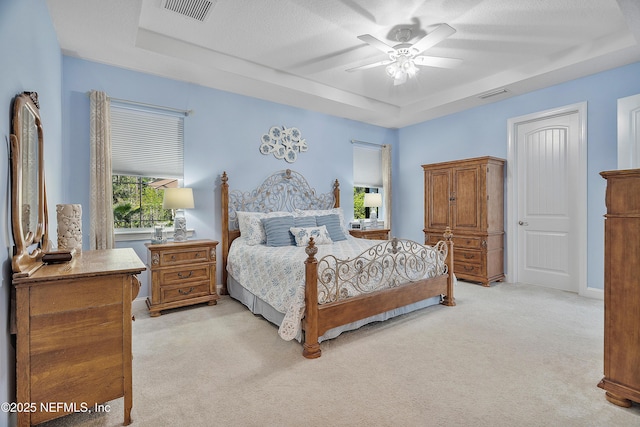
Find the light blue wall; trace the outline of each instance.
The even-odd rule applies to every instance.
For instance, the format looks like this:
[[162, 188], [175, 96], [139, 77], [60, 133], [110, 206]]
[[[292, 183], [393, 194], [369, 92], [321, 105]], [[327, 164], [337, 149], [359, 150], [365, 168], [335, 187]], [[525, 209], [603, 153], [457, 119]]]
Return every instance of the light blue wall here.
[[[0, 0], [0, 57], [2, 61], [0, 68], [0, 133], [5, 143], [5, 149], [0, 150], [0, 160], [3, 172], [0, 188], [0, 240], [5, 250], [2, 262], [0, 289], [0, 330], [5, 331], [4, 339], [0, 340], [0, 402], [9, 402], [15, 399], [15, 350], [8, 330], [9, 294], [11, 283], [11, 268], [10, 259], [12, 254], [13, 240], [11, 229], [9, 139], [11, 128], [11, 104], [15, 95], [24, 91], [36, 91], [39, 95], [45, 142], [46, 174], [48, 196], [50, 206], [60, 202], [62, 187], [60, 179], [61, 144], [61, 74], [62, 70], [60, 49], [45, 2], [38, 0]], [[0, 426], [7, 426], [14, 422], [15, 418], [4, 412], [0, 412]], [[50, 217], [55, 218], [55, 210]]]
[[507, 159], [507, 119], [582, 102], [587, 102], [588, 200], [588, 219], [587, 254], [588, 258], [587, 287], [602, 289], [604, 273], [603, 224], [605, 182], [599, 175], [599, 171], [615, 169], [617, 165], [617, 99], [640, 93], [640, 62], [631, 65], [576, 80], [530, 93], [401, 129], [399, 135], [400, 168], [395, 177], [399, 182], [397, 198], [401, 201], [402, 209], [397, 213], [403, 218], [397, 223], [399, 234], [420, 241], [423, 237], [422, 231], [423, 225], [422, 164], [488, 155]]
[[[63, 160], [63, 177], [69, 203], [80, 203], [89, 209], [89, 101], [87, 92], [93, 89], [105, 91], [111, 97], [193, 111], [185, 120], [185, 186], [193, 187], [196, 208], [187, 212], [188, 227], [196, 229], [196, 238], [221, 239], [219, 176], [227, 170], [231, 189], [251, 190], [259, 182], [275, 171], [289, 168], [302, 173], [318, 192], [330, 192], [335, 179], [339, 180], [342, 192], [341, 203], [346, 213], [353, 212], [352, 139], [396, 145], [397, 131], [195, 85], [65, 56], [63, 60], [63, 133], [65, 142]], [[260, 137], [273, 125], [299, 128], [310, 149], [300, 155], [294, 164], [259, 153]], [[144, 241], [117, 244], [133, 247], [142, 259], [147, 259]], [[82, 217], [85, 240], [84, 247], [88, 247], [86, 238], [89, 229], [88, 212]], [[146, 272], [141, 278], [143, 283], [140, 296], [148, 295]]]

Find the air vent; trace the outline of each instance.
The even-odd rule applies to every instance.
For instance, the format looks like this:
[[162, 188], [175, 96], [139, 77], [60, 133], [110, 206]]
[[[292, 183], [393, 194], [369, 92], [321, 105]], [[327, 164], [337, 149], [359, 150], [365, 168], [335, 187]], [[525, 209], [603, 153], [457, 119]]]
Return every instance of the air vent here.
[[495, 96], [508, 93], [508, 90], [504, 88], [502, 88], [500, 89], [488, 92], [485, 93], [478, 96], [481, 99], [486, 99]]
[[207, 19], [217, 0], [209, 1], [211, 0], [163, 0], [163, 9], [168, 10], [199, 21], [203, 22]]

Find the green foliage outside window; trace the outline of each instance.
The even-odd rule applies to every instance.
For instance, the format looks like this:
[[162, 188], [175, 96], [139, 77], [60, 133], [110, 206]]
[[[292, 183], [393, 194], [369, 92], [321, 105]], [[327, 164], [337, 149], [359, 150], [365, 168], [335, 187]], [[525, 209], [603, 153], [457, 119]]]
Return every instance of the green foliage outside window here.
[[158, 180], [157, 178], [113, 175], [113, 202], [114, 224], [114, 228], [150, 228], [157, 224], [172, 225], [172, 215], [171, 210], [163, 209], [162, 204], [164, 191], [148, 185]]
[[363, 187], [354, 187], [354, 219], [365, 219], [366, 217], [364, 204], [364, 200], [365, 188]]

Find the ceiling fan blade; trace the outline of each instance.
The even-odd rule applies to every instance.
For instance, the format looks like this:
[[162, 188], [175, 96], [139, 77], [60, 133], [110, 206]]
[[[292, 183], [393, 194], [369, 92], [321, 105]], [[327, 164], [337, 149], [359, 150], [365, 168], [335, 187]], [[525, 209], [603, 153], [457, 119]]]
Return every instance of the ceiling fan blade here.
[[365, 34], [357, 37], [361, 40], [375, 48], [387, 54], [395, 52], [395, 49], [369, 34]]
[[453, 68], [459, 65], [463, 62], [461, 59], [453, 58], [449, 58], [429, 56], [418, 56], [413, 59], [416, 65], [435, 67], [444, 68]]
[[389, 59], [381, 61], [380, 61], [373, 63], [355, 67], [346, 70], [346, 71], [351, 72], [359, 70], [367, 69], [376, 67], [389, 64], [393, 62], [395, 62]]
[[446, 24], [440, 24], [437, 28], [420, 40], [414, 44], [413, 44], [412, 48], [416, 54], [420, 53], [428, 49], [450, 36], [456, 32], [455, 29]]

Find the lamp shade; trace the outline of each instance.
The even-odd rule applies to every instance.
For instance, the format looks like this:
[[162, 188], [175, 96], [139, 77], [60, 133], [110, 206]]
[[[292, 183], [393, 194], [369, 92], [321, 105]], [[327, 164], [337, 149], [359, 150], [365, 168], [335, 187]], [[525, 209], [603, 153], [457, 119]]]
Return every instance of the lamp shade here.
[[364, 198], [364, 207], [378, 207], [382, 206], [382, 195], [379, 193], [365, 193]]
[[191, 188], [167, 188], [164, 190], [163, 207], [165, 209], [189, 209], [194, 208], [194, 202], [193, 193]]

